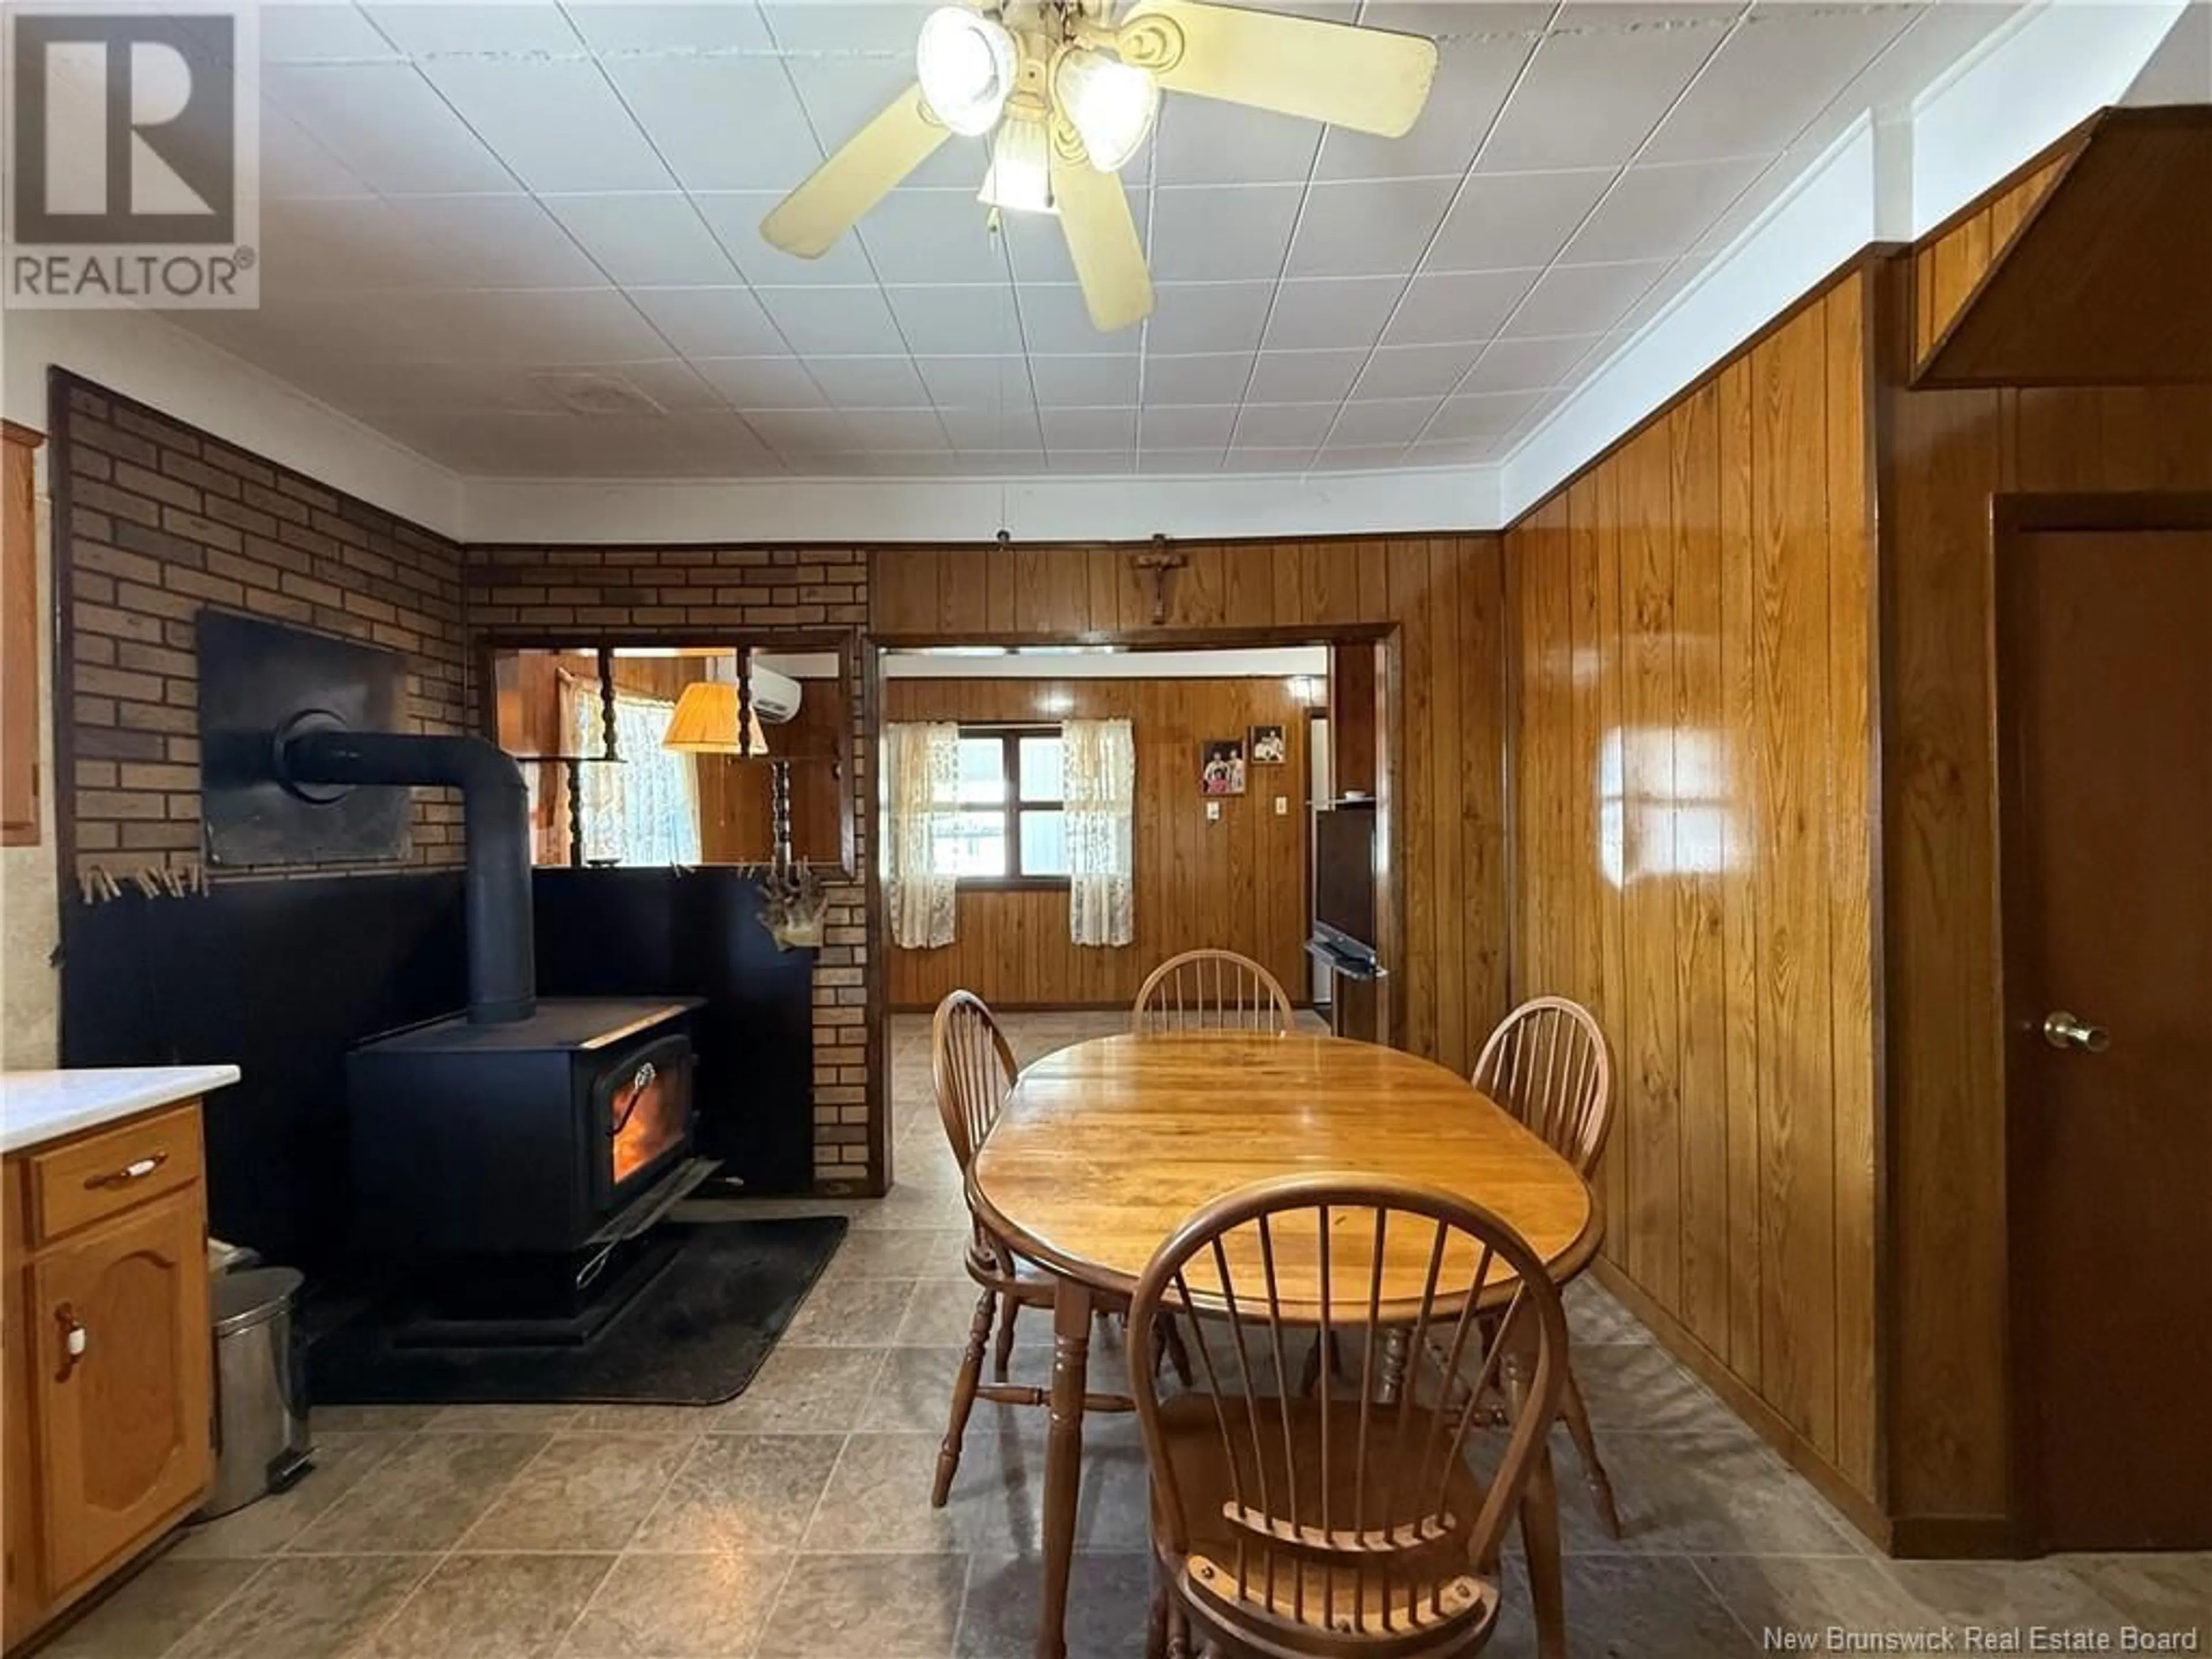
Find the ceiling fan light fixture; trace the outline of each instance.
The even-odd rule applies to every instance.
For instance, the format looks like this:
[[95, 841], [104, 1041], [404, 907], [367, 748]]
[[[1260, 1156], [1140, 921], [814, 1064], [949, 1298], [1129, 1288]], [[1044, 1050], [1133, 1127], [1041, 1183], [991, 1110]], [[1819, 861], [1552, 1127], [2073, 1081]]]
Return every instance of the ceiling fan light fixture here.
[[1077, 46], [1060, 54], [1054, 70], [1054, 97], [1080, 136], [1092, 165], [1103, 172], [1118, 172], [1136, 153], [1156, 120], [1160, 98], [1159, 84], [1151, 73], [1089, 48]]
[[1018, 51], [1012, 34], [998, 22], [961, 6], [942, 6], [925, 18], [916, 44], [917, 74], [927, 106], [952, 132], [972, 137], [985, 134], [998, 122], [1018, 76]]
[[1051, 142], [1049, 131], [1043, 120], [1017, 112], [1004, 121], [992, 137], [992, 158], [977, 198], [982, 203], [1002, 210], [1051, 214], [1056, 211], [1051, 188]]

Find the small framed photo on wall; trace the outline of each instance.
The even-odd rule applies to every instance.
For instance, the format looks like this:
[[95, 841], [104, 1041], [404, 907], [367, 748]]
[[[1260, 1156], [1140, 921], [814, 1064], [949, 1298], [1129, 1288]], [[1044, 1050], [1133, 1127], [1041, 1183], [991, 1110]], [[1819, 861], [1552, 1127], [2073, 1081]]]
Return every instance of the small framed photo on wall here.
[[1238, 738], [1206, 740], [1201, 746], [1201, 795], [1211, 797], [1243, 795], [1246, 791], [1246, 760], [1244, 743]]
[[1285, 726], [1279, 724], [1253, 726], [1249, 730], [1249, 758], [1251, 765], [1285, 765], [1288, 760], [1288, 747]]

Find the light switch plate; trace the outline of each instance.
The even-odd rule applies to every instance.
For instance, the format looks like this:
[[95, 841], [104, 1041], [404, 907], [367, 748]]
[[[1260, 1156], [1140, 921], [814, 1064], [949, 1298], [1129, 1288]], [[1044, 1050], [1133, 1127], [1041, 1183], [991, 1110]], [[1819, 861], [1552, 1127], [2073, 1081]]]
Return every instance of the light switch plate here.
[[1286, 796], [1279, 795], [1274, 799], [1274, 810], [1277, 817], [1288, 816], [1289, 802]]
[[1221, 803], [1217, 800], [1210, 800], [1206, 803], [1206, 815], [1208, 822], [1219, 822], [1221, 816]]

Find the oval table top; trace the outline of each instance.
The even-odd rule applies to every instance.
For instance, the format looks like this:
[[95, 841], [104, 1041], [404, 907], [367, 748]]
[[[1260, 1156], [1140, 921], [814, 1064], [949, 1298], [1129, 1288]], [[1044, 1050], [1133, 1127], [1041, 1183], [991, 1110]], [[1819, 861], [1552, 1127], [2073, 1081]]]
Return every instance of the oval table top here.
[[[981, 1218], [1018, 1254], [1095, 1288], [1127, 1295], [1161, 1243], [1203, 1204], [1256, 1180], [1300, 1174], [1353, 1170], [1437, 1188], [1486, 1207], [1518, 1230], [1562, 1282], [1586, 1265], [1601, 1240], [1600, 1213], [1589, 1188], [1565, 1159], [1455, 1073], [1403, 1051], [1328, 1036], [1206, 1033], [1113, 1036], [1076, 1044], [1042, 1058], [1023, 1072], [972, 1162], [967, 1188]], [[1425, 1266], [1425, 1249], [1407, 1256], [1407, 1291]]]

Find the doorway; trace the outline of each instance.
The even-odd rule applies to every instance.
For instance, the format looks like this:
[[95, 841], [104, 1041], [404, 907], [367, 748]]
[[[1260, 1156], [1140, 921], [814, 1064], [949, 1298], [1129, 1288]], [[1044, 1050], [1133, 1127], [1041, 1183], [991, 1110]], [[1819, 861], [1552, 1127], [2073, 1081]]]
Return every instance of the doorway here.
[[2006, 498], [1998, 503], [1996, 563], [2010, 1238], [2013, 1254], [2016, 1510], [2028, 1551], [2212, 1547], [2212, 1483], [2193, 1476], [2212, 1441], [2212, 1324], [2204, 1279], [2212, 1252], [2212, 496]]

